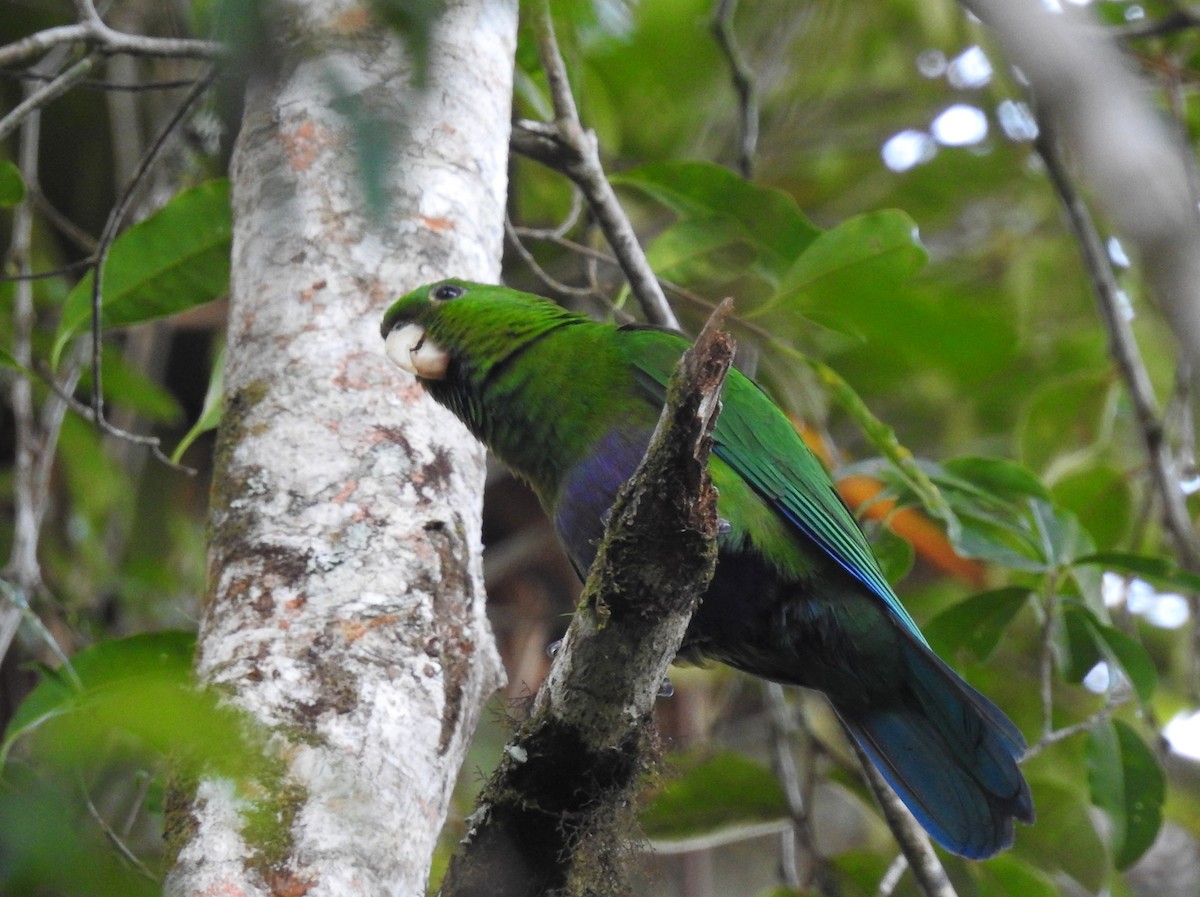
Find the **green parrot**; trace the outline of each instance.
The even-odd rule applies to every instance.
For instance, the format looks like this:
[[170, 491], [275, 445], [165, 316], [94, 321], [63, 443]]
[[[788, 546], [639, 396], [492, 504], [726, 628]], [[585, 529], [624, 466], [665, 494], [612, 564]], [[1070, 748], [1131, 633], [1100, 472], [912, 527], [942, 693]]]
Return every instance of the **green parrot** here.
[[[1016, 764], [1027, 746], [1020, 732], [1004, 714], [935, 655], [886, 580], [863, 534], [821, 465], [780, 410], [756, 384], [733, 369], [724, 388], [708, 472], [719, 492], [718, 562], [713, 579], [691, 622], [679, 655], [686, 662], [716, 660], [761, 678], [821, 690], [847, 729], [931, 836], [949, 850], [970, 858], [985, 858], [1012, 844], [1015, 818], [1029, 824], [1035, 817], [1029, 788]], [[535, 295], [453, 279], [421, 287], [398, 300], [387, 310], [381, 330], [389, 358], [416, 377], [434, 399], [452, 411], [498, 459], [534, 488], [576, 570], [583, 577], [591, 564], [617, 490], [639, 464], [661, 412], [668, 377], [688, 342], [682, 335], [655, 327], [598, 323]]]

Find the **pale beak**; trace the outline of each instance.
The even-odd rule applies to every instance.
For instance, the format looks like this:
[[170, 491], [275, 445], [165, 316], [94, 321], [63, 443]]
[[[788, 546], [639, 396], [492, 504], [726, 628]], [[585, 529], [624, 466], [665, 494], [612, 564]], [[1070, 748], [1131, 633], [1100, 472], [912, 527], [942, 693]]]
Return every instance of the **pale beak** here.
[[385, 354], [396, 364], [403, 369], [424, 379], [437, 380], [444, 379], [450, 358], [448, 353], [427, 337], [425, 328], [415, 323], [409, 323], [392, 331], [385, 339]]

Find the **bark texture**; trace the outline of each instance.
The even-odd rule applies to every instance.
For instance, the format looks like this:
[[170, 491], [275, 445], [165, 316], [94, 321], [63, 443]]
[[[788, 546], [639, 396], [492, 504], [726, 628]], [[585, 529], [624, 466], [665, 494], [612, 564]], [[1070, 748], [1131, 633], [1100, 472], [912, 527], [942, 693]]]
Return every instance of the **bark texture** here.
[[[197, 669], [267, 729], [272, 771], [250, 782], [207, 778], [187, 785], [168, 821], [169, 846], [177, 858], [167, 886], [172, 894], [417, 895], [424, 893], [430, 858], [479, 708], [503, 676], [484, 613], [479, 544], [484, 454], [461, 426], [386, 362], [377, 326], [389, 300], [421, 283], [450, 275], [497, 280], [501, 252], [516, 15], [516, 0], [448, 2], [432, 36], [426, 85], [418, 89], [401, 42], [369, 15], [368, 4], [344, 0], [270, 3], [276, 67], [251, 81], [233, 165], [234, 250], [225, 401], [211, 509], [210, 591], [201, 630]], [[388, 149], [388, 209], [378, 221], [368, 216], [358, 151], [383, 139]]]

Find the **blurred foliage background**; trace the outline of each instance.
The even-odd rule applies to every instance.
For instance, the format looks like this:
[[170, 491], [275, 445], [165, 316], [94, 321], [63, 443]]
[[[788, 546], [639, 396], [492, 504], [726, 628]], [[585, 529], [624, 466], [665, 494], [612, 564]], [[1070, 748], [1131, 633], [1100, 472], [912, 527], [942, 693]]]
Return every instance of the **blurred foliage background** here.
[[[597, 131], [605, 164], [687, 329], [725, 294], [738, 298], [740, 358], [785, 406], [832, 470], [934, 648], [1013, 717], [1034, 747], [1026, 764], [1039, 816], [1007, 855], [976, 865], [945, 857], [954, 886], [963, 894], [1195, 894], [1200, 886], [1200, 737], [1197, 618], [1200, 572], [1179, 569], [1147, 468], [1144, 440], [1096, 308], [1096, 298], [1035, 144], [1037, 121], [1018, 82], [982, 28], [952, 3], [910, 0], [714, 4], [711, 0], [577, 1], [557, 6], [559, 34], [584, 122]], [[42, 112], [34, 178], [16, 132], [0, 148], [0, 245], [9, 246], [5, 273], [58, 272], [32, 281], [0, 283], [0, 546], [5, 550], [4, 600], [23, 606], [21, 628], [0, 669], [0, 712], [7, 727], [0, 807], [0, 891], [16, 894], [152, 893], [162, 872], [166, 758], [228, 762], [228, 749], [198, 730], [232, 731], [218, 711], [186, 697], [187, 641], [204, 587], [204, 519], [225, 287], [229, 222], [222, 178], [236, 126], [236, 78], [193, 104], [130, 205], [139, 224], [114, 243], [106, 276], [103, 384], [112, 423], [158, 439], [196, 473], [188, 475], [90, 424], [56, 397], [47, 380], [89, 402], [83, 270], [139, 159], [206, 63], [114, 55]], [[825, 703], [714, 669], [678, 669], [658, 711], [666, 758], [640, 823], [658, 852], [638, 852], [645, 885], [665, 894], [917, 894]], [[466, 766], [444, 851], [461, 836], [479, 775], [500, 753], [510, 708], [537, 688], [579, 589], [531, 495], [498, 468], [489, 475], [484, 540], [491, 615], [510, 679]], [[514, 155], [505, 281], [604, 316], [638, 313], [593, 221], [561, 174]], [[1172, 3], [1103, 2], [1092, 11], [1124, 41], [1163, 113], [1193, 142], [1198, 128], [1195, 27], [1144, 28], [1178, 14]], [[1195, 492], [1193, 401], [1169, 331], [1115, 234], [1107, 243], [1186, 493]], [[254, 32], [201, 2], [112, 2], [105, 20], [131, 33], [167, 36]], [[9, 0], [0, 22], [0, 47], [75, 18], [68, 0]], [[517, 116], [552, 117], [532, 32], [523, 26], [517, 62]], [[741, 103], [712, 18], [726, 7], [756, 102]], [[20, 561], [29, 471], [45, 470], [35, 566]], [[34, 82], [25, 62], [0, 70], [0, 114], [8, 114]], [[24, 251], [20, 215], [32, 216]]]

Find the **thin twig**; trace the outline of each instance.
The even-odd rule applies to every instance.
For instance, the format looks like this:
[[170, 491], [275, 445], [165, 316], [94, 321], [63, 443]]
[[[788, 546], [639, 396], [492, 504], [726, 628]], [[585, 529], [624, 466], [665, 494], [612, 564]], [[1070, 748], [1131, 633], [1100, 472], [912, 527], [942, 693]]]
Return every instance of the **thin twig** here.
[[927, 897], [958, 897], [926, 834], [885, 781], [872, 762], [853, 739], [848, 739], [858, 757], [867, 783], [874, 794], [886, 820], [911, 868], [918, 885]]
[[[773, 766], [782, 785], [792, 823], [792, 829], [783, 835], [784, 853], [783, 872], [786, 885], [798, 891], [806, 888], [813, 876], [813, 869], [818, 860], [813, 847], [810, 820], [803, 796], [799, 774], [791, 748], [791, 737], [796, 728], [794, 714], [786, 699], [782, 685], [772, 682], [765, 682], [765, 692], [770, 713], [770, 729], [772, 748]], [[803, 855], [797, 856], [797, 842]]]
[[0, 119], [0, 140], [7, 138], [20, 124], [25, 117], [48, 104], [69, 90], [89, 73], [99, 59], [99, 54], [93, 53], [80, 60], [37, 90], [31, 93], [7, 115]]
[[506, 214], [505, 221], [505, 233], [509, 243], [539, 280], [550, 289], [563, 295], [594, 298], [595, 294], [591, 288], [573, 287], [558, 280], [544, 270], [529, 250], [525, 247], [517, 230], [512, 224], [511, 220]]
[[1122, 698], [1115, 698], [1110, 694], [1108, 703], [1102, 708], [1080, 722], [1055, 730], [1044, 733], [1038, 742], [1028, 748], [1021, 760], [1023, 764], [1049, 747], [1062, 741], [1089, 730], [1111, 717], [1116, 710], [1127, 701]]
[[124, 430], [114, 425], [106, 419], [98, 416], [94, 407], [77, 399], [72, 395], [46, 371], [39, 364], [32, 369], [53, 392], [60, 399], [73, 411], [108, 435], [148, 448], [156, 459], [172, 469], [190, 476], [197, 474], [196, 470], [172, 460], [162, 449], [162, 441], [158, 437], [141, 435]]
[[901, 853], [896, 856], [883, 875], [877, 888], [875, 897], [890, 897], [898, 885], [905, 871], [909, 868], [907, 858]]
[[547, 0], [543, 0], [537, 6], [534, 23], [542, 65], [547, 77], [556, 118], [553, 124], [523, 121], [514, 124], [512, 142], [513, 149], [566, 174], [582, 191], [595, 215], [649, 321], [679, 330], [678, 323], [647, 260], [631, 224], [605, 175], [600, 161], [596, 135], [581, 124], [557, 41]]
[[[85, 78], [77, 84], [80, 88], [110, 92], [122, 92], [135, 93], [182, 89], [190, 86], [195, 83], [195, 78], [186, 78], [141, 82], [115, 82], [110, 80], [97, 78]], [[27, 71], [0, 71], [0, 76], [19, 81], [44, 82], [52, 80], [52, 78]]]
[[[103, 277], [106, 259], [123, 221], [146, 175], [157, 160], [175, 129], [198, 99], [205, 93], [215, 77], [216, 71], [214, 67], [195, 82], [142, 156], [123, 194], [110, 212], [98, 243], [92, 287], [91, 320], [93, 346], [92, 357], [92, 393], [95, 422], [109, 431], [124, 438], [134, 435], [115, 428], [109, 429], [104, 419], [101, 371], [102, 330], [101, 324]], [[157, 448], [155, 443], [155, 455], [165, 457]]]
[[215, 59], [226, 54], [226, 48], [218, 42], [194, 39], [152, 37], [119, 32], [100, 22], [81, 22], [76, 24], [45, 29], [0, 48], [0, 67], [5, 67], [37, 57], [57, 46], [68, 44], [84, 44], [104, 54], [126, 54], [153, 57]]
[[1183, 566], [1194, 572], [1200, 571], [1200, 544], [1194, 531], [1181, 488], [1178, 467], [1165, 437], [1154, 390], [1124, 308], [1125, 304], [1102, 241], [1091, 215], [1064, 168], [1049, 121], [1039, 118], [1039, 134], [1035, 145], [1046, 166], [1048, 176], [1062, 203], [1070, 226], [1078, 241], [1085, 268], [1095, 293], [1101, 317], [1108, 331], [1110, 351], [1129, 392], [1150, 468], [1152, 481], [1162, 503], [1164, 522]]
[[90, 255], [94, 253], [97, 247], [97, 242], [95, 238], [69, 218], [49, 201], [38, 183], [31, 184], [27, 183], [27, 189], [38, 209], [56, 229], [74, 243], [80, 249]]
[[759, 131], [759, 113], [755, 75], [744, 58], [734, 30], [733, 21], [737, 6], [737, 0], [717, 0], [710, 21], [710, 29], [728, 64], [733, 85], [738, 98], [739, 122], [739, 149], [738, 168], [743, 177], [748, 179], [752, 176]]
[[155, 882], [160, 878], [136, 856], [121, 837], [103, 817], [94, 803], [81, 777], [78, 783], [90, 815], [99, 826], [107, 839], [122, 857], [127, 862], [143, 877]]
[[0, 275], [0, 283], [9, 282], [27, 282], [48, 279], [76, 272], [82, 269], [89, 268], [95, 263], [91, 257], [66, 264], [52, 270], [6, 275]]
[[[15, 449], [13, 480], [13, 532], [9, 555], [3, 572], [8, 600], [0, 611], [0, 659], [5, 656], [18, 629], [21, 615], [28, 606], [23, 595], [37, 590], [42, 582], [38, 553], [40, 526], [36, 471], [40, 452], [45, 451], [45, 441], [36, 421], [31, 384], [25, 376], [13, 378], [9, 399], [14, 419]], [[28, 281], [17, 284], [14, 291], [12, 356], [26, 371], [31, 367], [35, 315], [32, 284]], [[31, 268], [33, 213], [31, 196], [27, 193], [15, 209], [10, 247], [6, 261], [21, 273], [28, 273]], [[21, 127], [17, 163], [24, 181], [35, 184], [38, 176], [41, 112], [35, 106]], [[66, 51], [53, 51], [38, 66], [47, 74], [56, 73], [66, 59]]]

